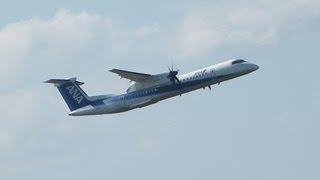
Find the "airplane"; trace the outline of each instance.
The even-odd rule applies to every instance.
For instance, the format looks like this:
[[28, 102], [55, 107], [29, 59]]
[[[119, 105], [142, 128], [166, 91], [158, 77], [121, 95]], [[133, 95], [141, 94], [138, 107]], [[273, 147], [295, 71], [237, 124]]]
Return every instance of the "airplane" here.
[[85, 84], [79, 81], [75, 78], [67, 79], [51, 79], [44, 82], [54, 84], [57, 88], [68, 106], [70, 110], [69, 116], [96, 115], [118, 113], [144, 107], [175, 96], [181, 95], [195, 90], [208, 87], [211, 91], [211, 85], [218, 84], [222, 82], [248, 74], [259, 69], [259, 66], [241, 59], [233, 59], [210, 66], [191, 72], [184, 74], [178, 76], [178, 71], [168, 67], [169, 72], [157, 74], [148, 74], [116, 69], [109, 70], [123, 78], [130, 80], [130, 85], [125, 94], [111, 95], [88, 96], [79, 86]]

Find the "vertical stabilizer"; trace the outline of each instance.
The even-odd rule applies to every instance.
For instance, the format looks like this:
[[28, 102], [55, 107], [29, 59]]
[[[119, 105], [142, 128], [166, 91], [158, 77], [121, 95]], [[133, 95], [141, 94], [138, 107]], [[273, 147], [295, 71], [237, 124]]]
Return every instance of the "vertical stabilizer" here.
[[76, 78], [71, 78], [73, 79], [51, 79], [47, 81], [44, 82], [54, 84], [57, 88], [71, 111], [84, 107], [90, 104], [90, 102], [87, 95], [80, 87], [80, 85], [85, 84], [82, 82], [76, 81]]

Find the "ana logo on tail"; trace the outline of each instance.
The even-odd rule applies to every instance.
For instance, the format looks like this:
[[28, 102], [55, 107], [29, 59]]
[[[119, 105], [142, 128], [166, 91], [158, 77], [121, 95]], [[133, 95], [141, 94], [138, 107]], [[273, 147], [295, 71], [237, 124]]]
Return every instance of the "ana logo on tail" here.
[[77, 101], [79, 105], [83, 99], [84, 98], [81, 94], [75, 87], [76, 86], [69, 86], [65, 88], [68, 90], [68, 91], [71, 96], [72, 94], [73, 99]]

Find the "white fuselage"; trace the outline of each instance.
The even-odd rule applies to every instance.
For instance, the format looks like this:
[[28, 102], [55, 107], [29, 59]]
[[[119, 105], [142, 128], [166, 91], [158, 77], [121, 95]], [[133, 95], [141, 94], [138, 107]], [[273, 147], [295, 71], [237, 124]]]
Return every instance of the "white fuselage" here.
[[198, 89], [207, 87], [211, 88], [210, 85], [216, 84], [221, 82], [241, 76], [257, 70], [259, 67], [254, 64], [246, 62], [232, 64], [236, 61], [234, 60], [230, 60], [214, 65], [210, 66], [188, 73], [177, 76], [180, 81], [179, 83], [171, 83], [166, 85], [160, 86], [153, 86], [134, 91], [104, 99], [102, 99], [93, 105], [89, 105], [71, 112], [68, 114], [74, 116], [85, 115], [104, 114], [124, 112], [135, 108], [139, 108], [153, 104], [162, 100], [193, 91]]

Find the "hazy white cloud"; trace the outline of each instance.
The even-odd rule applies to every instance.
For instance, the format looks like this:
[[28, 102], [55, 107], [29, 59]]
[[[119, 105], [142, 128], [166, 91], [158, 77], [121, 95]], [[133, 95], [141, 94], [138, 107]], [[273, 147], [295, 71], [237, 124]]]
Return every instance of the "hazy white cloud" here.
[[175, 57], [179, 59], [192, 58], [213, 52], [220, 47], [236, 47], [236, 48], [268, 45], [276, 42], [284, 32], [301, 28], [295, 26], [304, 26], [304, 28], [313, 23], [307, 20], [319, 18], [320, 14], [318, 6], [319, 2], [311, 0], [305, 1], [290, 0], [279, 2], [262, 1], [258, 3], [243, 2], [240, 6], [210, 5], [203, 7], [192, 8], [181, 21], [176, 22], [173, 26], [167, 26], [156, 22], [135, 27], [130, 27], [124, 22], [107, 17], [89, 13], [85, 11], [77, 13], [67, 10], [59, 10], [51, 19], [44, 19], [37, 17], [27, 20], [8, 24], [0, 29], [0, 82], [6, 82], [28, 76], [31, 72], [38, 71], [42, 74], [41, 70], [61, 69], [66, 70], [73, 66], [78, 70], [82, 66], [78, 63], [90, 66], [90, 58], [101, 59], [108, 59], [108, 63], [126, 61], [134, 55], [150, 55], [158, 56], [163, 53], [165, 58]]
[[0, 56], [1, 68], [0, 70], [1, 74], [0, 81], [9, 81], [19, 75], [23, 75], [29, 67], [41, 66], [47, 62], [42, 63], [45, 59], [37, 59], [37, 55], [44, 53], [44, 54], [48, 53], [52, 55], [57, 54], [64, 54], [68, 52], [81, 49], [92, 36], [92, 32], [91, 28], [97, 20], [97, 16], [91, 16], [84, 12], [77, 15], [72, 14], [66, 11], [59, 11], [51, 20], [47, 21], [35, 17], [30, 20], [8, 24], [4, 28], [0, 29]]
[[243, 8], [231, 9], [225, 11], [226, 8], [211, 8], [205, 7], [202, 9], [197, 9], [184, 19], [183, 22], [178, 25], [177, 30], [177, 38], [175, 46], [180, 49], [177, 53], [186, 57], [193, 56], [193, 57], [198, 56], [211, 50], [212, 51], [219, 47], [229, 45], [265, 45], [274, 42], [277, 37], [277, 31], [279, 30], [276, 22], [274, 22], [268, 13], [260, 9], [247, 7]]
[[30, 30], [28, 26], [27, 28], [25, 23], [14, 23], [8, 25], [0, 31], [0, 60], [1, 64], [0, 69], [0, 82], [6, 79], [11, 78], [14, 74], [18, 72], [21, 67], [21, 60], [25, 58], [28, 54], [30, 52], [32, 40], [32, 36], [30, 34]]
[[60, 10], [50, 19], [44, 19], [37, 17], [27, 20], [8, 24], [0, 29], [0, 81], [7, 82], [22, 75], [25, 77], [37, 68], [45, 68], [49, 70], [51, 68], [64, 68], [63, 63], [76, 65], [78, 62], [87, 63], [91, 60], [80, 58], [84, 55], [89, 55], [83, 51], [85, 50], [89, 52], [94, 51], [92, 55], [107, 52], [109, 57], [116, 55], [124, 55], [134, 51], [137, 42], [145, 38], [149, 38], [153, 35], [161, 32], [161, 28], [159, 24], [143, 25], [140, 27], [128, 27], [121, 22], [115, 21], [108, 17], [103, 17], [85, 12], [76, 13], [66, 10]]
[[286, 1], [268, 1], [254, 2], [248, 1], [242, 2], [236, 6], [230, 6], [230, 4], [210, 5], [203, 7], [195, 7], [185, 18], [182, 22], [178, 23], [174, 37], [174, 44], [173, 48], [177, 49], [177, 55], [183, 58], [200, 56], [210, 51], [213, 51], [222, 46], [236, 47], [247, 46], [261, 46], [275, 43], [285, 33], [293, 29], [302, 29], [309, 26], [314, 22], [307, 22], [311, 19], [319, 19], [320, 15], [319, 5], [319, 1], [313, 0], [306, 1], [292, 0]]

